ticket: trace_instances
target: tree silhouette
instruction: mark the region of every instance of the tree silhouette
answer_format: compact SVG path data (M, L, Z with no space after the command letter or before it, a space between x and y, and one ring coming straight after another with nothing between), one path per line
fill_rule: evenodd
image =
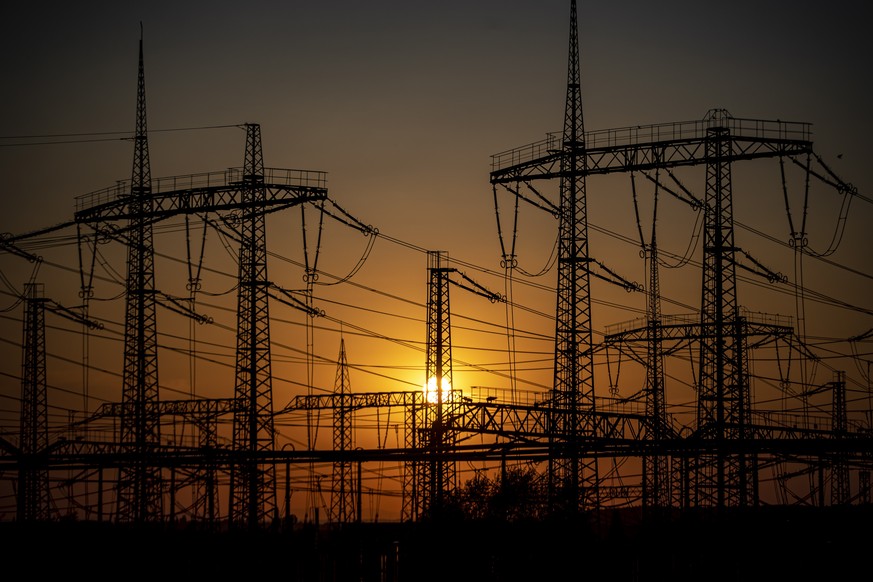
M537 472L533 466L513 466L505 468L493 475L479 473L465 482L458 492L454 501L458 510L465 519L515 522L539 519L545 517L545 491L542 475Z

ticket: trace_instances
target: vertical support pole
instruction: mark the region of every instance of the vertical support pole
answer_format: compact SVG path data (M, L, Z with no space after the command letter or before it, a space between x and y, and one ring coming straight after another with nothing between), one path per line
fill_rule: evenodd
M334 393L336 399L334 427L334 450L340 454L340 459L334 462L333 471L333 482L331 504L332 519L338 523L350 523L354 520L355 510L355 502L352 478L352 462L347 458L347 454L352 450L351 404L350 377L345 353L344 339L341 337Z
M580 457L580 438L596 436L590 292L590 259L589 255L586 186L587 160L582 105L576 1L571 3L571 19L566 102L563 134L560 187L557 300L556 317L554 383L552 391L553 413L550 423L549 500L552 512L572 512L599 509L599 485L597 457Z
M425 389L421 393L413 392L404 397L405 423L405 448L413 453L413 459L404 462L402 510L402 520L406 522L413 521L420 517L421 509L423 470L423 462L419 457L423 450L423 440L421 436L424 415L423 411L427 406Z
M645 254L648 261L649 285L647 300L648 334L646 395L645 400L648 437L659 448L663 439L667 437L667 421L664 388L664 366L662 350L663 334L661 318L661 307L658 262L657 227L658 191L655 187L651 241L646 247ZM643 510L649 513L653 510L669 507L670 503L669 474L669 458L659 450L645 456L643 460Z
M357 472L356 501L356 523L360 524L362 521L362 461L359 459L357 463Z
M235 410L233 422L233 447L235 458L231 471L229 520L233 527L243 526L252 530L264 525L268 519L275 515L275 465L258 462L258 454L274 450L273 406L269 318L266 237L265 218L259 207L266 195L260 126L256 124L246 124L246 147L241 189L242 200L241 239L239 255L238 298L237 318L238 324L235 397L242 404Z
M449 426L452 386L452 367L449 281L448 274L454 269L448 268L448 254L444 251L428 251L428 284L425 395L425 424L426 446L429 457L421 466L425 472L421 484L423 489L421 498L423 503L422 511L432 515L439 515L444 503L444 497L454 486L455 476L454 463L446 458L452 436Z
M50 500L48 470L45 460L45 452L48 444L47 390L45 331L45 300L41 284L27 284L24 291L23 339L20 423L20 454L18 479L17 518L22 522L45 521L50 518Z
M214 453L217 443L216 427L217 420L214 414L208 414L198 419L197 425L198 429L198 446L204 453L202 466L195 482L194 514L198 518L204 520L210 530L216 526L216 501L218 494L217 471L216 462L214 458Z
M285 480L284 503L285 508L284 515L285 523L290 526L291 515L290 506L291 494L290 471L290 462L285 462Z
M753 495L749 461L745 455L730 452L731 441L747 439L750 419L749 385L746 354L745 325L739 315L737 298L730 159L732 144L729 116L723 111L714 111L709 115L706 142L706 186L704 228L704 255L701 316L700 369L697 413L697 430L700 437L714 442L713 452L699 455L695 470L695 503L700 506L717 508L748 505Z
M160 443L160 427L158 409L158 362L153 239L151 222L148 216L151 211L151 183L147 133L142 36L139 45L139 64L136 125L132 177L127 209L130 214L124 350L124 361L121 418L121 445L131 453L132 460L123 467L120 474L117 520L137 523L160 520L162 515L161 482L160 467L155 465L154 450Z

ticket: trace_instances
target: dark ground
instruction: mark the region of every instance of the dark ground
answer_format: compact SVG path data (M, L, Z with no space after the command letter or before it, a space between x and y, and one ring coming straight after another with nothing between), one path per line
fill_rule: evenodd
M34 576L38 579L271 580L294 582L373 581L377 582L606 580L613 582L645 580L695 581L762 580L869 580L873 575L873 506L840 508L771 507L718 514L690 513L642 525L635 510L603 512L598 528L588 519L522 523L454 521L410 524L391 523L350 525L340 528L299 523L288 531L210 533L188 525L139 527L73 521L32 524L0 523L0 581Z

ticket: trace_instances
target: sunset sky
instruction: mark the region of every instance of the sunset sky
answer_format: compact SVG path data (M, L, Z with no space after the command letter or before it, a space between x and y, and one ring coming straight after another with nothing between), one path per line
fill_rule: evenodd
M243 163L246 122L261 124L265 166L327 171L330 198L380 233L366 262L349 284L315 287L316 302L328 318L315 320L316 391L332 390L341 329L356 390L410 390L423 381L427 250L445 250L460 270L496 292L505 293L490 176L490 155L537 140L563 126L570 2L562 0L252 2L19 2L6 7L0 30L0 197L0 231L16 235L72 220L76 197L130 178L133 146L120 132L132 132L135 122L137 49L142 22L152 178L221 170ZM824 350L851 353L845 339L872 329L873 180L869 62L873 49L864 2L730 2L721 7L697 1L632 2L579 2L582 90L587 130L700 119L712 108L726 108L734 117L810 122L816 152L866 199L853 200L841 245L826 264L805 258L804 283L807 288L851 305L847 308L807 303L806 330ZM215 325L195 328L201 354L224 364L198 363L197 386L191 389L188 359L169 349L161 369L162 398L232 395L233 301L235 266L215 232L209 232L203 293L198 309L215 318ZM793 253L785 247L789 234L777 159L735 169L734 202L738 245L772 269L794 278ZM509 387L505 307L451 287L456 386ZM632 281L646 282L627 175L588 181L591 254ZM520 389L542 391L551 383L555 270L529 284L516 282L514 319L527 339L519 339ZM105 319L114 339L92 338L91 361L102 369L89 376L89 408L119 397L122 304L112 273L125 274L123 251L108 244L90 313ZM3 282L0 360L3 430L16 426L21 330L11 286L20 290L34 266L17 257L0 253ZM305 316L279 304L273 310L275 408L307 390ZM60 388L49 396L61 409L82 409L81 339L75 324L47 316L47 324L65 329L49 334L49 383ZM66 306L80 305L76 244L44 238L24 246L46 260L38 272L47 296ZM271 279L288 290L302 289L300 212L270 217ZM367 246L362 235L328 219L319 265L340 278L352 271ZM525 207L518 234L520 263L530 273L544 266L556 233L556 222ZM834 190L816 183L810 193L809 246L826 249L838 224L841 199ZM646 298L597 282L594 329L642 316ZM700 270L690 267L663 271L664 313L688 313L700 305ZM659 211L659 236L668 251L682 257L693 232L695 213L668 197ZM740 303L752 310L795 317L795 298L741 272ZM183 264L160 257L156 270L157 288L174 296L187 296ZM164 345L185 349L189 323L162 309L158 326L176 335ZM184 235L177 230L156 233L156 251L184 261ZM866 356L840 361L856 391L866 385ZM789 167L794 216L800 212L803 179ZM687 185L702 197L702 174L689 171ZM606 392L606 371L598 367L598 392ZM633 380L619 391L626 397L640 388ZM815 381L828 382L832 373L823 366ZM51 235L74 237L75 228Z

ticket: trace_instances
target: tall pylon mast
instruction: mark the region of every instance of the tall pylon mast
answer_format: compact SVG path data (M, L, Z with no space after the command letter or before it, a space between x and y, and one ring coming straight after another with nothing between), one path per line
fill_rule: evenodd
M124 357L121 428L121 444L132 452L132 462L122 468L119 478L118 520L126 522L160 521L162 512L160 468L150 463L150 458L160 439L159 416L154 413L159 399L155 287L154 270L154 251L151 223L146 217L151 210L151 178L147 135L143 43L141 34L139 46L136 122L131 188L128 195L129 223L128 271L126 287L126 304Z
M22 522L41 521L50 519L50 500L48 471L45 465L39 462L39 456L44 453L48 445L46 360L45 345L45 308L46 300L42 295L42 285L28 284L25 289L23 332L22 382L20 420L20 450L22 459L29 459L19 471L17 506L17 519Z
M555 505L552 509L573 511L595 508L599 503L597 459L590 457L582 458L578 451L579 437L593 436L595 403L593 369L587 210L585 174L587 162L582 108L579 46L576 1L571 0L567 89L560 170L560 200L557 295L553 405L556 410L552 423L553 452L550 456L549 469L550 498Z
M736 279L731 179L732 142L729 125L729 116L722 110L714 110L709 117L706 139L706 187L704 217L704 252L701 315L700 371L697 416L699 437L717 442L713 452L700 455L697 461L695 496L697 506L721 507L748 505L752 498L752 481L746 455L725 453L723 445L732 440L747 438L750 425L749 383L742 325L738 310Z
M276 507L275 490L275 467L271 464L260 464L257 460L258 453L274 450L273 410L267 264L266 233L265 217L261 208L266 197L260 124L246 124L246 145L241 190L241 211L238 292L238 334L237 338L235 399L241 403L234 415L233 428L233 446L237 461L231 469L230 520L233 526L245 525L250 529L256 529L274 516Z

